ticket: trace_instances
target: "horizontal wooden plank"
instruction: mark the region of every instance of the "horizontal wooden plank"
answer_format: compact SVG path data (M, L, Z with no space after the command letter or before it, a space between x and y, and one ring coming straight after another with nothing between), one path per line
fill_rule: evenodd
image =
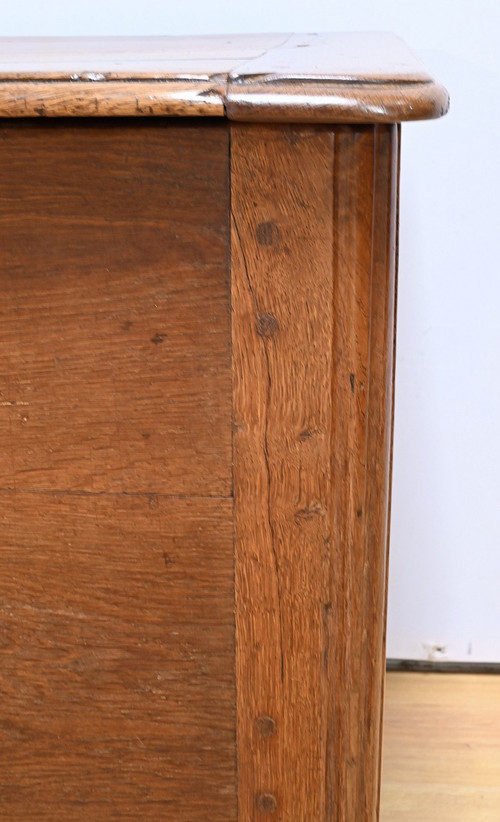
M91 82L25 81L0 83L0 116L9 118L42 117L109 117L128 116L141 117L158 116L181 117L224 117L224 100L221 91L226 82L218 76L210 79L175 79L162 81L109 81L105 83Z
M213 495L231 494L231 397L229 317L227 135L224 123L195 128L190 122L116 121L5 122L1 127L2 149L0 160L0 368L0 487L9 488Z
M116 116L121 115L218 116L236 120L372 123L434 118L446 113L449 98L445 90L434 82L416 58L396 36L382 33L228 35L193 37L67 38L0 38L0 117L62 116Z
M388 84L344 82L333 80L313 80L296 78L280 80L248 76L231 84L226 109L229 119L244 122L277 122L359 124L392 123L439 118L447 112L449 105L448 92L442 87L430 82L424 83L413 82Z
M0 818L25 821L33 815L42 820L182 820L186 822L234 822L236 814L235 773L234 618L231 500L175 500L158 497L23 493L1 493L0 612L2 646L0 724L3 763L0 778Z

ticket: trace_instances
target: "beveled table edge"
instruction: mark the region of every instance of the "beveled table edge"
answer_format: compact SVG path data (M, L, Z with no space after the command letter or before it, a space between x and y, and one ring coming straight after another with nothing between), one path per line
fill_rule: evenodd
M302 35L226 35L202 37L75 38L0 38L0 117L159 116L210 116L245 122L273 122L376 123L438 118L448 111L449 99L446 90L432 79L404 43L392 34L344 34Z

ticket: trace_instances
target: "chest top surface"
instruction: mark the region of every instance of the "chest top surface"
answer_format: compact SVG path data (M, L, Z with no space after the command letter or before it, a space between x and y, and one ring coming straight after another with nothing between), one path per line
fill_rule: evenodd
M422 65L400 39L391 34L341 33L337 34L269 34L178 37L160 36L142 37L0 38L0 117L63 116L214 116L243 121L374 123L437 118L448 111L448 92L431 78Z

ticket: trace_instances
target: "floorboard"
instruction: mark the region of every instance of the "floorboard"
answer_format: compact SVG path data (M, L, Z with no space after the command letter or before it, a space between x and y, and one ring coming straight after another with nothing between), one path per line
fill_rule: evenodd
M500 818L500 677L495 675L447 674L423 674L394 672L387 675L381 809L381 822L484 822L497 822Z

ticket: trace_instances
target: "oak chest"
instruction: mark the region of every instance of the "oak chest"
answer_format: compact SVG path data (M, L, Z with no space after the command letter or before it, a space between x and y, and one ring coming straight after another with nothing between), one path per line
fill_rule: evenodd
M1 733L0 818L7 820L175 820L179 822L373 822L377 818L384 655L387 526L390 482L399 121L443 115L448 99L395 37L380 35L257 35L246 37L91 39L2 41L0 52L0 495Z

